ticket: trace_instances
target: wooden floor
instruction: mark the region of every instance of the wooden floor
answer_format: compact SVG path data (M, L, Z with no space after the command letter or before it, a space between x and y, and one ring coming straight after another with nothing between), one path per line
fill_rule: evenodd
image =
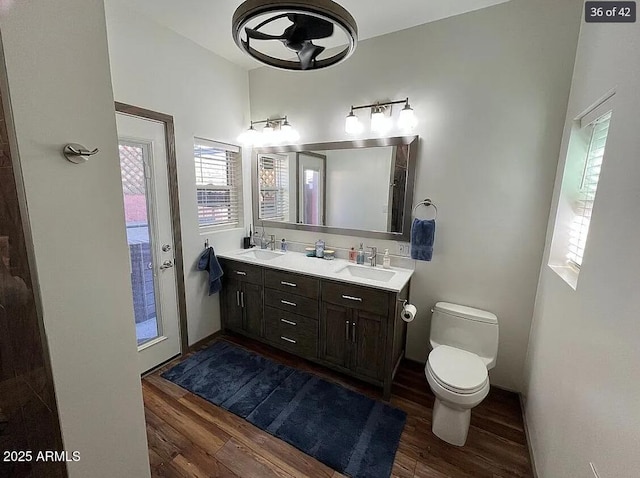
M143 379L143 389L152 476L157 477L339 477L343 475L234 415L161 378L159 374L177 363L178 359ZM440 440L431 433L431 419L433 400L421 364L407 361L400 366L393 385L391 404L406 411L408 416L396 456L392 477L440 478L447 477L533 477L531 469L518 398L515 394L493 389L481 405L473 409L468 441L465 447L455 447ZM265 345L242 338L226 336L217 340L228 340L285 364L306 370L375 398L381 398L380 390L310 363Z

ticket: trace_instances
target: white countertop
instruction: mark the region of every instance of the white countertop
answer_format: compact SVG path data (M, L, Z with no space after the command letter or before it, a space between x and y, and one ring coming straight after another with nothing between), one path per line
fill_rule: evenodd
M275 252L279 256L268 260L250 257L250 252L254 250L261 251L260 249L239 249L217 254L218 257L266 267L281 270L323 278L395 292L400 292L409 281L414 270L395 267L384 269L380 266L373 268L369 265L358 265L343 259L326 260L314 257L308 257L302 253L290 251L284 253L268 250L263 250L270 253ZM392 273L392 277L385 281L362 277L356 277L344 271L347 266L351 267L354 272L366 274L366 269L380 271L381 274Z

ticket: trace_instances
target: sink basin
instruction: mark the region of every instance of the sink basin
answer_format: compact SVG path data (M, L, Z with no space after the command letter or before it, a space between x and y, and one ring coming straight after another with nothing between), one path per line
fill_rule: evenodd
M387 282L395 276L395 272L372 267L348 265L338 271L337 274L344 277L351 277L373 280L381 282Z
M237 254L242 256L262 260L271 260L275 259L284 255L284 253L277 252L268 250L256 249L253 249Z

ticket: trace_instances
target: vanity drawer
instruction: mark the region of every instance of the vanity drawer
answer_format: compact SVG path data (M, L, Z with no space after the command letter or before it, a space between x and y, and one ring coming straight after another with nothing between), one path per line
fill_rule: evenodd
M386 315L388 311L389 299L389 295L386 291L375 289L362 287L349 284L327 281L322 281L322 300L349 308L363 310L375 313L379 315Z
M317 321L284 311L267 306L264 307L265 328L265 335L266 339L283 349L304 357L317 357L318 339L318 325Z
M248 264L236 261L232 261L223 259L221 261L221 265L225 275L227 275L227 278L232 278L239 281L253 283L253 284L262 285L263 283L262 277L263 275L261 267Z
M288 292L310 298L317 299L319 295L319 280L314 278L297 274L275 270L265 269L265 283L271 288Z
M265 288L265 304L278 309L304 316L317 320L319 312L319 305L317 299L311 299L280 290Z

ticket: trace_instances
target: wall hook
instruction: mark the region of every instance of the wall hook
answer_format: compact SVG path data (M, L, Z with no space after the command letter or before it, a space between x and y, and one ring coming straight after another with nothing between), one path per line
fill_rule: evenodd
M88 150L83 146L79 144L75 143L70 143L65 145L63 149L63 154L67 160L76 164L85 163L88 159L88 157L92 156L98 153L100 149Z

